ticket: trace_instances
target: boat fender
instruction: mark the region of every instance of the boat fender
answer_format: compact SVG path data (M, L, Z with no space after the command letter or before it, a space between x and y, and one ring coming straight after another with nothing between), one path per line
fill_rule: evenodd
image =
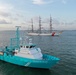
M55 32L53 32L52 35L53 37L55 34Z

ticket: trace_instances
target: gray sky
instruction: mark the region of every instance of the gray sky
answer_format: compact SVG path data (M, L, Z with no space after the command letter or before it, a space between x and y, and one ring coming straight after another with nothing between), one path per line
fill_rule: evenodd
M41 16L42 22L42 26L46 29L50 28L49 27L49 24L50 14L52 18L53 28L53 29L62 30L75 30L76 28L76 8L75 10L76 4L76 0L0 0L0 30L11 30L15 29L15 26L21 26L23 30L24 29L29 29L31 24L31 18L33 18L34 23L34 27L37 28L38 26L38 17Z

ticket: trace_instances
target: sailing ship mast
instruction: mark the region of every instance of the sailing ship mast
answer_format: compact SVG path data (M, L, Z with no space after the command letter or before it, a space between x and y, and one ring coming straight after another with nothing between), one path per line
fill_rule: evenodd
M33 19L31 19L32 27L32 32L34 32L33 27Z
M41 33L41 17L39 15L39 33Z
M52 33L52 17L50 15L50 33Z

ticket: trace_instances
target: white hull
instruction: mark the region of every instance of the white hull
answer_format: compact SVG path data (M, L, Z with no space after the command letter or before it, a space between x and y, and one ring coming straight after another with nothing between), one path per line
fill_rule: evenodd
M48 36L52 36L52 33L28 33L28 35L37 35ZM59 36L61 34L59 33L55 33L54 36Z

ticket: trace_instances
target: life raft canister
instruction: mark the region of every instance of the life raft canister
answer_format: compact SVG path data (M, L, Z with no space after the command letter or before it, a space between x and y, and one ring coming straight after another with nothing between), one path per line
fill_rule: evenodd
M52 35L53 37L55 34L55 32L53 32Z

